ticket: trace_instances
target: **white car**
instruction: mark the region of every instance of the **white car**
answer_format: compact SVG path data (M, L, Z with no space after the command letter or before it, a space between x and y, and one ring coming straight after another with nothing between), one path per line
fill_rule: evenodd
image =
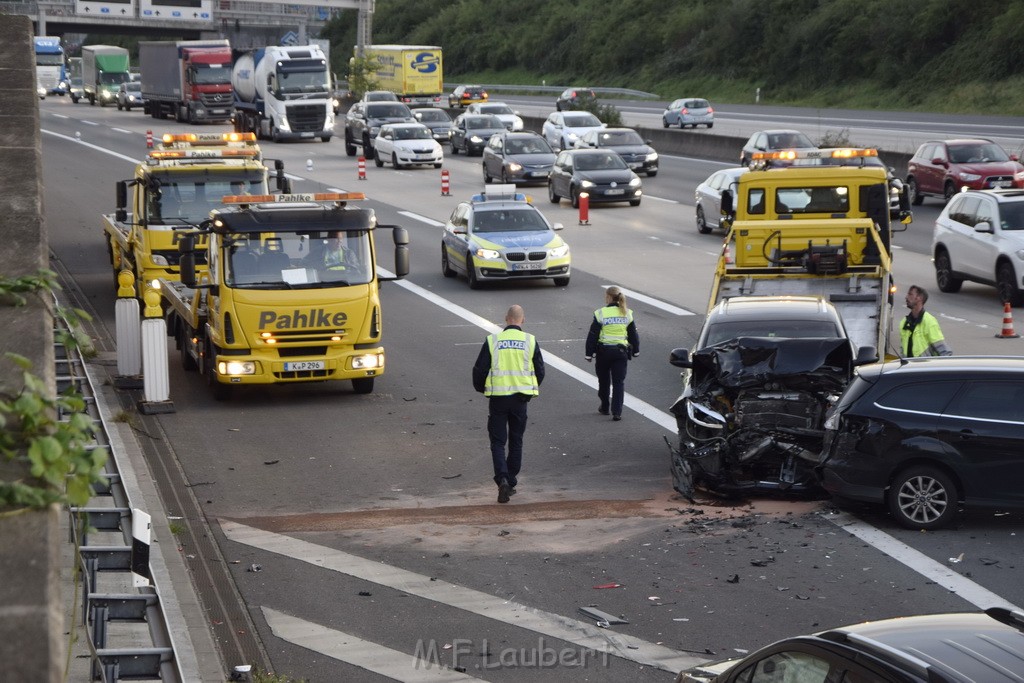
M1000 189L996 190L967 190L953 195L936 220L933 236L932 252L938 288L945 293L957 293L965 280L994 286L1000 301L1009 303L1015 307L1024 306L1024 198L1020 189Z
M501 120L510 131L520 131L524 129L524 123L519 113L503 102L479 102L471 104L467 109L467 113L480 114L490 114L495 116Z
M443 151L441 145L435 140L429 128L420 123L401 123L397 124L386 124L382 126L374 142L374 159L376 167L382 167L385 162L390 162L395 169L413 165L432 165L436 168L441 168L443 161Z
M591 130L598 130L606 126L594 114L584 111L568 111L564 112L555 112L549 115L542 127L542 133L552 147L561 150L573 148L577 140Z
M745 167L718 170L698 185L695 191L696 223L698 231L702 234L707 234L716 228L722 227L721 199L723 191L732 188L742 174L749 170Z

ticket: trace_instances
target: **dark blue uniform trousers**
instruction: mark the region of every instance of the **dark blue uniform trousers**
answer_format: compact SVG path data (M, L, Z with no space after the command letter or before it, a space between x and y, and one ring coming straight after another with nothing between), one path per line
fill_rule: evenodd
M627 347L620 345L600 345L597 349L595 370L598 381L598 393L601 409L609 409L609 393L611 393L610 408L612 415L621 415L624 401L624 382L627 372L627 366L629 353Z
M523 438L527 422L527 408L529 398L521 393L509 396L493 396L489 398L488 430L490 441L495 483L500 485L502 479L506 479L513 489L517 484L517 477L520 471L522 459ZM506 458L506 441L508 445L508 452Z

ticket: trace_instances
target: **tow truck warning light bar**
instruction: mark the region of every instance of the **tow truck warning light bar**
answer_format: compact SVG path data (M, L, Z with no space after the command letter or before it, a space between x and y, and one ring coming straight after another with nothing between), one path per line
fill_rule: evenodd
M256 142L256 134L251 132L244 133L232 132L230 133L191 133L165 134L161 136L161 141L164 146L173 146L177 144L196 145L224 145L241 142Z
M259 149L174 149L170 150L154 150L147 155L150 163L178 159L210 159L239 158L258 158L260 154Z
M774 152L756 152L751 155L752 161L768 162L778 160L792 161L798 159L812 159L835 158L840 159L862 157L878 157L877 149L865 148L826 148L828 149L804 150L785 150Z
M227 204L287 203L334 202L341 202L362 200L366 198L364 193L315 193L293 194L245 195L227 195L222 198L222 203Z

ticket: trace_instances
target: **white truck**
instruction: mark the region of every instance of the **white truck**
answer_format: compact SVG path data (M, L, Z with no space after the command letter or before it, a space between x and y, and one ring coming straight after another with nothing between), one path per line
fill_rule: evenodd
M327 143L333 135L335 121L329 67L325 54L318 45L283 47L271 46L236 54L231 78L234 94L235 132L253 132L260 138L276 141L319 138Z

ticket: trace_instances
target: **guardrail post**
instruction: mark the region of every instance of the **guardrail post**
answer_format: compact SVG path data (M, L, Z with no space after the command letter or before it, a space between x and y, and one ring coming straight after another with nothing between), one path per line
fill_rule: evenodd
M141 325L142 355L144 388L143 386L144 400L138 402L138 410L144 414L175 413L174 405L169 399L169 380L167 335L166 322L162 316L159 291L150 287L144 294L145 308L144 312L145 318Z
M117 374L112 385L119 389L137 389L142 387L141 364L140 310L134 286L135 278L131 271L123 270L117 276L118 288L115 306L115 316L117 359Z

